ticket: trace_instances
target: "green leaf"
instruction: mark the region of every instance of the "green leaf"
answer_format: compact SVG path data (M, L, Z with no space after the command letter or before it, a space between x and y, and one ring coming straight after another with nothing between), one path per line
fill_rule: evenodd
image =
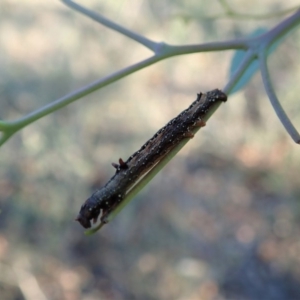
M243 88L252 78L258 70L259 68L259 64L258 60L254 60L250 65L243 75L239 80L231 92L231 94L232 94ZM234 55L232 59L231 64L229 75L231 77L238 68L245 57L246 51L241 50L237 50ZM259 28L252 32L249 36L249 37L253 37L258 36L268 31L268 29L266 28ZM268 51L269 54L273 52L277 47L279 43L277 41Z

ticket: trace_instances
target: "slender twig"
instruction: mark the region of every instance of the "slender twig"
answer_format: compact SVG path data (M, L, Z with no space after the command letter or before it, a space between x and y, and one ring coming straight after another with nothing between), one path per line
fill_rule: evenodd
M290 33L292 29L296 28L297 24L298 26L300 22L300 9L293 14L293 15L286 19L270 30L269 29L268 34L263 34L263 39L262 37L261 42L264 42L266 45L266 47L270 47L288 33Z
M300 144L300 136L298 132L288 117L281 105L276 95L272 84L270 78L270 76L266 62L266 57L267 55L265 50L259 57L261 75L266 92L273 107L278 117L284 126L287 131L295 142L299 144Z
M4 131L8 130L12 133L6 138L2 136L0 140L0 145L7 141L9 137L10 137L19 130L33 122L87 95L126 76L166 58L174 56L200 52L209 51L216 51L232 49L242 49L246 47L247 40L241 40L235 41L222 42L208 43L200 45L175 46L164 44L156 44L162 46L157 48L159 53L153 56L114 73L98 80L53 102L19 119L11 121L1 122L0 125L0 130Z
M157 43L152 41L149 39L123 27L99 14L84 7L80 5L79 4L69 0L60 0L68 6L77 11L99 23L118 32L127 37L134 40L139 43L143 45L151 50L155 52L155 48L157 44Z
M10 126L6 123L8 122L2 121L0 121L0 131L4 131L8 129L9 127Z

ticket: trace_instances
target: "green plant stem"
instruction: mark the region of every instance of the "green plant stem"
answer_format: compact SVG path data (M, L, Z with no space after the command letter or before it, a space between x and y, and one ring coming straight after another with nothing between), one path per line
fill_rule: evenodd
M17 120L11 121L1 121L0 125L0 129L4 132L9 130L11 133L8 138L4 139L2 135L0 142L0 147L10 137L19 130L33 122L85 96L126 76L166 58L174 56L199 52L204 51L213 51L226 50L230 49L229 44L237 49L240 49L246 44L241 41L232 41L232 43L228 42L223 42L209 43L201 45L181 46L174 46L160 43L161 47L157 47L160 53L128 67L114 73L92 83L53 102Z
M64 4L77 11L99 23L109 28L114 30L131 39L132 39L148 48L153 51L155 52L155 48L157 44L157 43L152 41L149 39L123 27L99 14L80 5L79 4L69 0L61 0Z
M263 52L273 45L273 44L279 40L288 33L290 33L292 29L296 28L296 26L298 26L300 22L300 10L297 10L293 15L288 18L284 20L276 26L271 29L267 32L257 37L255 37L250 40L250 44L252 44L257 47L258 46L261 50Z
M288 117L281 105L276 95L272 84L270 78L270 76L266 62L267 56L266 52L265 52L260 55L259 59L260 65L261 75L265 90L272 105L278 117L284 126L287 131L295 142L299 144L300 144L300 136L298 132Z

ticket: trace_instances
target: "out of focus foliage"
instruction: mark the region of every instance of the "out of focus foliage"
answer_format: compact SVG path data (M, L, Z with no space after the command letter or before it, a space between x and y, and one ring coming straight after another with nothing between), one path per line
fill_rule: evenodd
M1 300L72 299L159 299L202 300L225 299L267 300L300 299L300 228L299 149L288 137L267 101L258 75L241 91L229 99L202 130L140 195L114 220L94 236L84 236L82 228L73 221L82 203L95 190L115 173L110 163L129 156L169 120L190 104L199 92L223 87L226 83L232 52L209 53L178 57L162 62L95 93L31 125L19 133L0 149L0 290ZM7 120L17 118L34 110L79 87L132 63L149 54L142 47L70 10L58 2L27 0L2 0L0 6L0 118ZM84 3L122 24L151 38L177 44L198 43L244 36L261 26L271 27L281 19L263 21L222 19L202 21L200 17L223 12L218 2L200 1L91 1ZM299 125L299 34L296 30L274 53L269 62L279 97L295 123ZM294 5L296 1L229 1L242 11L257 13L277 11Z

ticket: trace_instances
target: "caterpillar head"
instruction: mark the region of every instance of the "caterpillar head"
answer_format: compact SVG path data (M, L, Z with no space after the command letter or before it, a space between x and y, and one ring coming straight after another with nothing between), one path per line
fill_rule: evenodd
M90 228L91 226L91 220L93 220L93 223L96 223L99 215L100 213L100 208L94 207L91 206L87 204L87 200L81 207L81 208L77 217L75 220L79 222L84 228Z

